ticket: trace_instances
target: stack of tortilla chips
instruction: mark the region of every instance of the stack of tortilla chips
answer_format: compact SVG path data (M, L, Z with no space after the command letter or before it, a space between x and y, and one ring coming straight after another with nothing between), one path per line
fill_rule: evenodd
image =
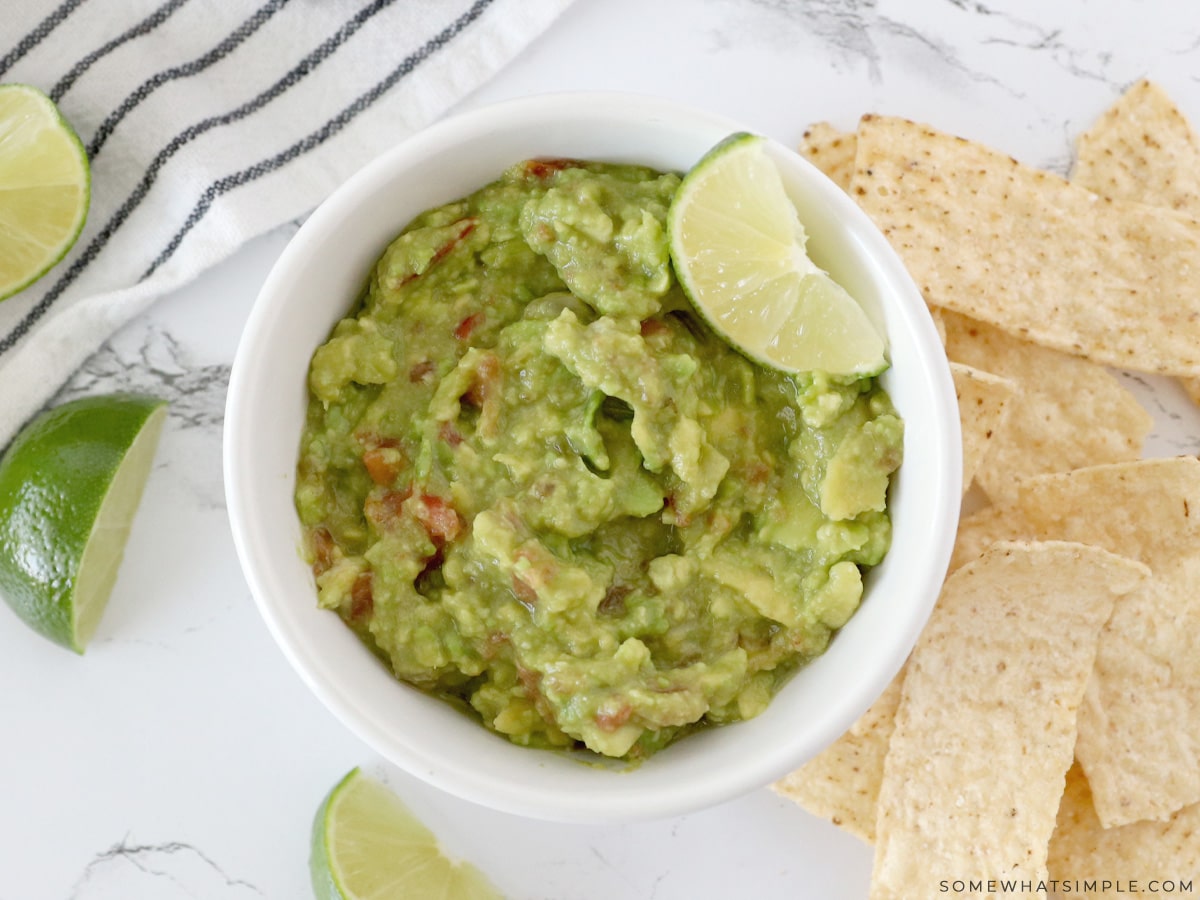
M1200 875L1200 459L1141 459L1152 419L1107 367L1177 376L1200 402L1200 141L1162 89L1144 80L1133 87L1081 138L1071 179L1030 168L985 146L898 118L865 116L853 135L820 124L807 131L802 151L865 208L902 257L942 329L959 396L963 427L965 479L987 503L962 521L950 573L930 622L901 673L874 706L834 746L774 787L876 847L871 898L1030 896L1077 892L1106 897Z

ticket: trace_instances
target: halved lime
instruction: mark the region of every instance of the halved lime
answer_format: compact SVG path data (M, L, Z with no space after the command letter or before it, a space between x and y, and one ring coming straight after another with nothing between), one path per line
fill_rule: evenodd
M313 889L318 900L401 900L405 898L427 898L431 900L497 900L501 896L475 867L448 859L434 836L385 785L364 775L357 767L335 786L319 808L314 821L310 861Z
M150 470L166 410L164 400L127 393L77 399L40 414L21 431L0 461L0 594L29 626L54 641L81 654L94 632L114 585L128 535Z
M25 84L0 85L0 300L9 297L38 279L65 255L79 235L86 218L90 196L90 171L87 155L77 135L45 93Z
M822 371L834 375L875 375L887 368L886 343L858 302L810 259L806 251L807 235L776 167L766 151L764 138L739 132L711 149L684 177L669 211L668 224L672 261L680 284L697 309L719 334L754 361L788 372Z

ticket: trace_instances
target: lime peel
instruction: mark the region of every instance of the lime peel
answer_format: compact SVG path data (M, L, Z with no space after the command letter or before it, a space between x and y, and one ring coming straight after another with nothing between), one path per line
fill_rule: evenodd
M22 429L0 461L0 591L11 608L28 626L55 642L82 654L93 634L113 588L129 532L150 471L166 411L165 400L133 394L117 394L77 399L42 413Z
M86 220L90 201L90 169L87 154L78 136L49 97L35 87L21 84L0 85L0 300L12 296L39 279L64 257L77 240Z
M387 900L398 897L436 897L451 900L500 900L501 895L475 867L446 857L437 839L387 787L354 768L330 791L317 811L313 825L310 861L312 885L317 900Z
M807 235L776 166L767 152L764 137L740 132L715 145L684 177L667 216L671 255L678 281L698 312L728 343L756 362L788 373L820 371L837 376L873 376L887 368L886 342L859 303L810 258L806 250Z

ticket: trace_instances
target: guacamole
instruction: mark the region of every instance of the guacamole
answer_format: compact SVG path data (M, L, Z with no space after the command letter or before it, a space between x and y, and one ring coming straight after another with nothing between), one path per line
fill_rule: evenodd
M755 717L793 670L819 654L860 604L863 570L880 562L890 544L887 487L901 459L902 423L875 379L789 376L754 365L713 334L694 312L672 275L664 223L679 177L639 167L567 160L531 160L516 165L475 194L418 216L380 258L357 306L313 355L309 379L311 398L299 456L296 499L322 606L332 609L405 681L470 709L489 728L522 745L587 748L605 756L639 760L693 730Z

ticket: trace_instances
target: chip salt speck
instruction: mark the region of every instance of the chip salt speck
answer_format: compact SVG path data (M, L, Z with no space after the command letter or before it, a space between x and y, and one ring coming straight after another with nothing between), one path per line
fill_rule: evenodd
M1095 657L1097 636L1118 597L1136 588L1148 574L1144 566L1097 548L1071 543L1052 542L1036 544L997 544L948 578L937 606L908 663L880 790L871 900L935 897L944 879L1045 879L1047 850L1075 740L1075 717ZM967 892L962 897L993 896L987 892Z
M991 325L948 311L943 312L949 358L1012 380L1020 398L1011 405L1003 428L998 431L975 476L978 484L994 503L1010 499L1019 480L1030 476L1110 462L1138 460L1154 419L1111 373L1095 363L1016 338Z
M801 154L844 190L848 190L855 166L856 146L856 135L852 132L843 132L826 122L818 122L807 128L798 147Z
M1200 142L1186 118L1160 86L1142 79L1128 89L1078 141L1076 162L1071 174L1071 181L1104 196L1168 207L1193 216L1200 216Z
M1143 821L1107 829L1103 828L1095 813L1088 783L1081 768L1077 765L1070 770L1057 819L1056 829L1050 843L1048 865L1050 877L1062 881L1088 880L1108 883L1108 889L1089 893L1096 898L1114 898L1127 895L1129 890L1119 891L1116 885L1137 882L1149 890L1151 881L1174 881L1173 888L1178 888L1181 881L1191 881L1200 871L1200 804L1194 804L1178 811L1164 822Z
M1128 89L1078 141L1077 159L1071 177L1072 181L1097 193L1111 198L1168 207L1200 219L1200 140L1183 114L1160 86L1142 79ZM1200 378L1186 377L1180 381L1194 402L1200 403Z
M1200 461L1190 456L1092 467L1026 480L1010 505L988 508L963 520L951 567L960 566L993 540L1070 540L1095 545L1148 565L1154 577L1118 603L1101 636L1095 671L1079 716L1076 755L1088 774L1098 815L1106 828L1143 819L1163 819L1183 806L1200 801L1200 655L1194 650L1200 630Z
M970 878L985 858L1024 859L1003 870L979 868L979 876L1139 881L1193 875L1200 867L1200 613L1200 461L1193 458L1139 460L1153 419L1103 365L1180 375L1183 386L1200 403L1200 294L1192 290L1191 271L1200 270L1200 139L1161 88L1145 80L1132 86L1081 139L1072 182L1023 166L1003 154L904 120L867 116L853 135L821 123L807 130L799 151L851 194L887 233L923 290L954 367L960 402L995 376L1007 379L1011 394L972 424L963 411L964 465L994 505L963 519L942 598L909 663L867 713L824 753L773 786L780 794L877 846L873 898L933 896L942 878ZM1070 696L1047 689L1046 668L1072 668ZM1075 546L1078 558L1038 569L1033 556ZM1113 606L1106 623L1084 597L1089 581ZM1014 554L1025 561L1005 569L996 559ZM1072 743L1079 761L1063 779ZM1002 654L1003 671L988 666L994 650ZM999 425L979 450L991 416Z
M1038 343L1117 367L1179 375L1200 375L1200 293L1194 290L1195 273L1200 271L1200 222L1185 215L1139 204L1110 201L1054 175L1025 166L996 150L903 119L865 115L858 128L858 151L851 193L896 248L929 303L966 314Z
M773 790L795 802L814 815L828 819L841 828L869 843L874 841L876 810L885 757L901 692L903 669L874 703L847 732L814 759L774 784Z

